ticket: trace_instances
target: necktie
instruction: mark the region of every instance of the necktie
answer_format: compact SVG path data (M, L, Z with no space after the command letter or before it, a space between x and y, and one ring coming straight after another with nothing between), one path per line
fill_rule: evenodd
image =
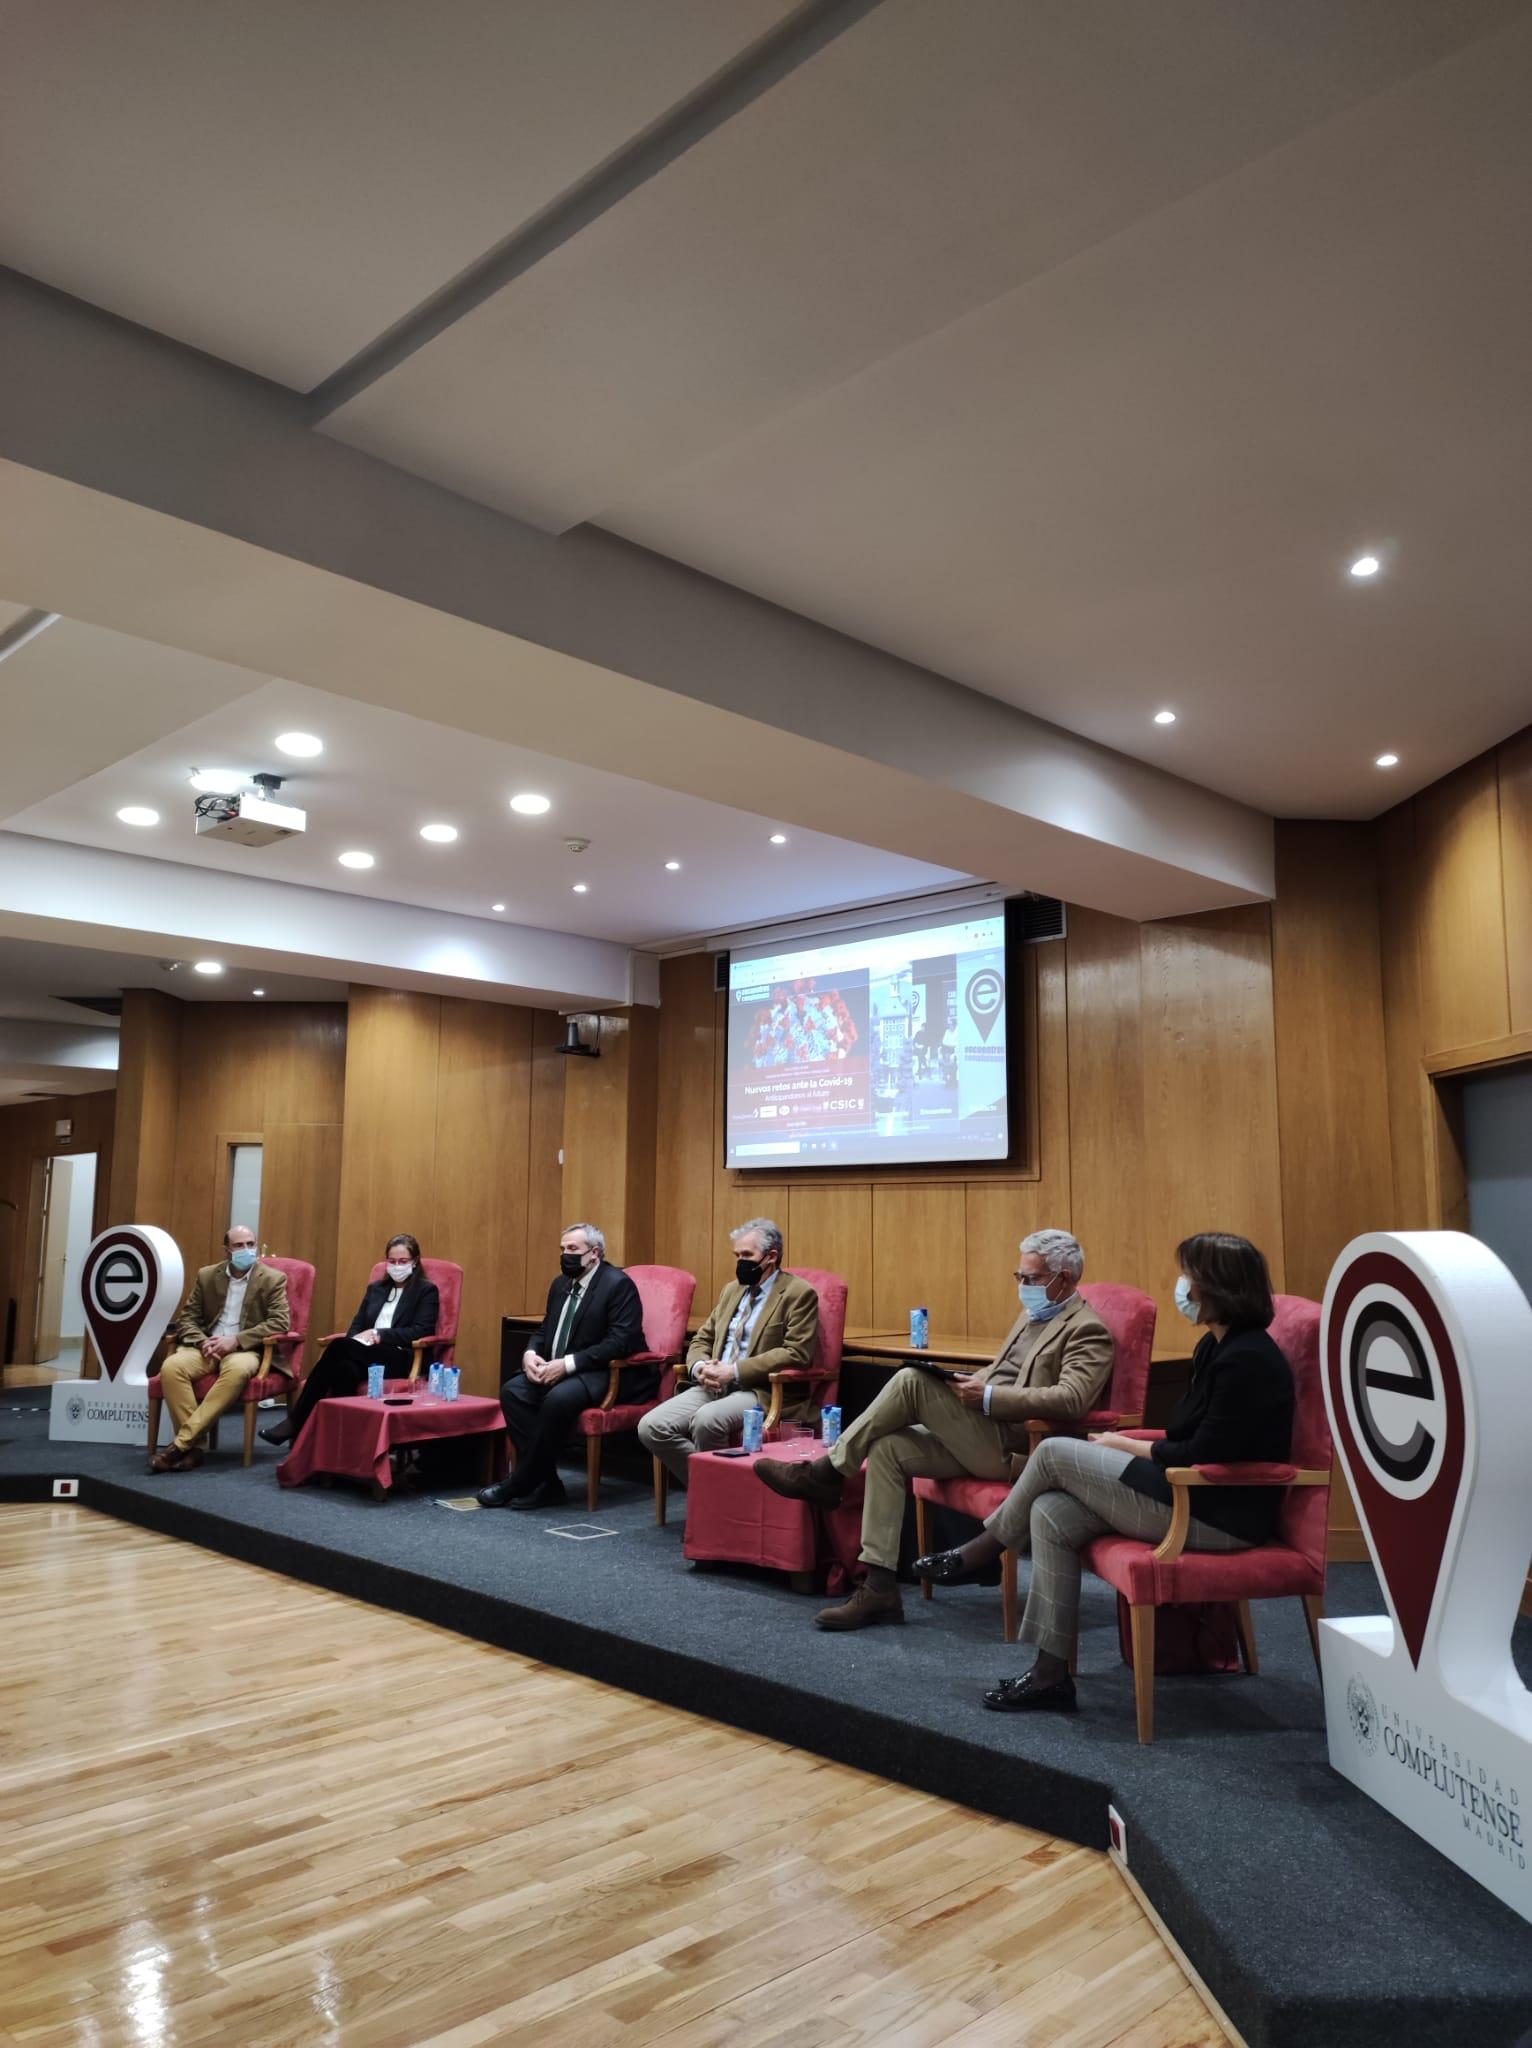
M744 1352L747 1339L747 1332L759 1298L759 1290L752 1288L743 1299L734 1319L726 1346L724 1363L734 1363Z
M576 1282L572 1287L561 1315L552 1353L554 1359L566 1356L566 1343L583 1289L583 1282Z

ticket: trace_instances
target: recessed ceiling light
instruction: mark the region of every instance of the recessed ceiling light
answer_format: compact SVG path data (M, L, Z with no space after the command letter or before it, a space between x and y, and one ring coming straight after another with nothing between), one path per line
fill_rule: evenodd
M256 988L252 990L252 995L256 998L264 998L266 995L266 990L263 988Z
M449 844L455 842L459 836L457 828L449 824L437 822L428 824L420 828L419 836L425 841L435 844Z
M291 756L299 758L314 758L323 752L323 741L315 735L297 731L281 733L276 737L275 744L279 749Z
M588 893L588 885L582 882L572 885L573 893Z
M1162 726L1168 726L1174 724L1177 719L1177 715L1174 711L1167 708L1161 710L1154 714L1153 723Z
M1386 752L1376 757L1375 766L1384 769L1388 769L1398 765L1399 758L1396 753Z
M1349 574L1355 580L1368 580L1378 575L1382 566L1379 556L1369 553L1364 553L1353 560L1349 567Z
M491 907L495 913L501 913L505 912L507 905L503 902L494 902Z
M372 868L374 864L374 856L367 852L359 850L352 850L341 853L338 857L339 864L350 869L363 870Z
M543 795L529 792L516 794L509 800L512 810L522 815L531 816L543 815L551 809L551 800Z
M227 768L194 768L190 776L191 786L199 792L228 795L238 793L245 785L247 777L243 771Z
M194 971L201 975L212 977L220 976L225 971L222 963L210 960L202 960L194 963Z
M770 836L770 843L774 845L782 845L786 843L786 835L782 833L775 833Z
M131 826L146 828L156 825L160 822L160 814L150 807L139 805L128 805L119 809L116 814L120 821Z
M675 872L680 870L682 864L677 860L667 860L664 865L667 872Z

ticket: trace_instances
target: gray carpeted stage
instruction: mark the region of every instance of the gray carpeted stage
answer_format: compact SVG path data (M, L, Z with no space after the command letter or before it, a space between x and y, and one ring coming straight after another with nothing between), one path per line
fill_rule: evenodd
M0 1499L47 1499L54 1476L81 1478L81 1504L832 1757L1021 1823L1104 1848L1109 1798L1127 1820L1132 1873L1252 2048L1499 2047L1532 2028L1532 1933L1521 1920L1327 1768L1320 1694L1297 1601L1257 1606L1261 1674L1160 1679L1155 1745L1135 1742L1132 1675L1120 1661L1113 1596L1087 1578L1078 1716L1016 1719L983 1711L979 1691L1027 1660L1001 1641L998 1592L955 1588L927 1605L906 1589L907 1627L831 1637L812 1628L815 1603L774 1575L684 1562L680 1498L666 1530L654 1526L646 1471L616 1450L601 1513L589 1519L581 1506L534 1514L444 1511L429 1492L379 1502L347 1486L280 1490L266 1446L249 1472L227 1451L185 1477L150 1477L142 1453L111 1446L50 1449L40 1393L0 1394ZM1330 1577L1333 1614L1379 1611L1371 1570L1342 1565ZM1532 1674L1532 1624L1518 1625L1518 1662ZM442 1483L435 1492L461 1498L467 1486Z

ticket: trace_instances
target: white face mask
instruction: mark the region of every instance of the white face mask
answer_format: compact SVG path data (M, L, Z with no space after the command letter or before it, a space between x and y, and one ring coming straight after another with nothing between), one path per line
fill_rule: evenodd
M1199 1323L1201 1315L1200 1305L1191 1297L1190 1284L1185 1274L1178 1276L1174 1292L1175 1304L1180 1313L1193 1325Z
M386 1267L386 1272L390 1280L397 1284L402 1284L410 1278L414 1270L413 1262L389 1262Z

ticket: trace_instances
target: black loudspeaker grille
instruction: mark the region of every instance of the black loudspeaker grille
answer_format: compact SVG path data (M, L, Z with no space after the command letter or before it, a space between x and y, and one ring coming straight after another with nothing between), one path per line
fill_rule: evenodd
M1025 944L1063 938L1066 933L1066 906L1058 899L1028 894L1021 899L1019 907L1020 937Z
M714 956L715 962L715 991L726 992L729 986L729 973L730 955L726 952L720 952Z

